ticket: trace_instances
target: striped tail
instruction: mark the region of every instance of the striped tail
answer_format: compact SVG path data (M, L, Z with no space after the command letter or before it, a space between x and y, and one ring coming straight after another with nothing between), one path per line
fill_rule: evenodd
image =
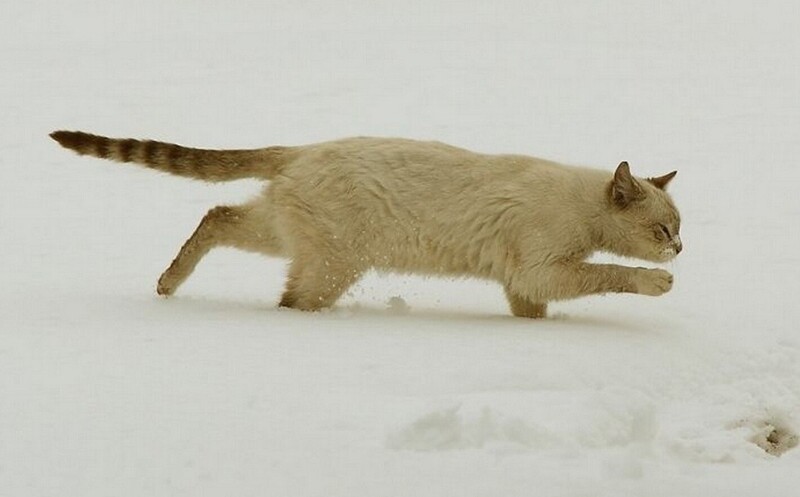
M157 141L129 139L115 139L77 131L55 131L49 135L62 146L81 154L122 162L130 162L140 164L150 168L181 176L199 179L211 182L227 181L248 178L270 179L276 176L284 165L296 157L298 151L290 147L272 147L248 150L211 150L191 148Z

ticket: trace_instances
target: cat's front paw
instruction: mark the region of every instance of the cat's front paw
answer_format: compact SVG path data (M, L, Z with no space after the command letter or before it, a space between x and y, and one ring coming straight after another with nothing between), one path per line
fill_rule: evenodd
M637 268L634 277L635 292L639 294L653 296L659 296L671 290L673 283L673 278L672 274L664 270L658 269Z

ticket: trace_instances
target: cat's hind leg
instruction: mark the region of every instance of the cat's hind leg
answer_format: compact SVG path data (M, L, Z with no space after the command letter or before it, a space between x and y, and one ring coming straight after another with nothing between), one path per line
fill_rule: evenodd
M348 262L339 255L332 252L324 253L295 255L289 269L287 284L279 305L285 307L308 311L315 311L332 306L340 296L362 276L362 270L355 265Z
M508 285L504 285L505 294L513 315L519 317L539 319L545 318L547 314L547 302L534 302L516 293L510 289Z
M201 259L212 249L219 246L226 246L276 256L284 254L280 238L273 228L270 213L263 211L268 208L263 203L238 206L218 206L211 209L204 217L189 239L184 244L175 258L159 279L157 287L158 294L166 296L172 295L175 291L191 274Z

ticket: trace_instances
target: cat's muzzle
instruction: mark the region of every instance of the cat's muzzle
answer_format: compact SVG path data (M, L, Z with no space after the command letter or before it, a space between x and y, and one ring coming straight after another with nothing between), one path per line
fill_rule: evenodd
M662 255L666 260L670 260L677 256L681 252L683 248L682 242L679 236L675 235L670 242L669 246L668 246L662 250Z

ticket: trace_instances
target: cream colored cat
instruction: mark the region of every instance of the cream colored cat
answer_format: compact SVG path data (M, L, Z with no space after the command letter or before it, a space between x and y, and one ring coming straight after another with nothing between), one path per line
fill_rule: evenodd
M202 257L217 245L291 258L288 280L279 305L305 310L316 310L330 306L368 269L491 279L502 284L514 315L537 318L546 316L547 302L610 292L622 292L656 296L671 290L673 276L664 270L586 263L587 257L599 250L655 262L669 261L681 251L679 214L664 189L676 173L649 179L634 178L624 161L614 172L574 167L520 155L483 155L440 143L378 138L353 138L298 147L271 147L253 150L201 150L153 141L108 138L80 132L58 131L50 135L63 146L86 155L139 164L174 174L215 182L254 177L271 181L262 194L246 204L211 208L158 282L157 293L170 296L186 280Z

